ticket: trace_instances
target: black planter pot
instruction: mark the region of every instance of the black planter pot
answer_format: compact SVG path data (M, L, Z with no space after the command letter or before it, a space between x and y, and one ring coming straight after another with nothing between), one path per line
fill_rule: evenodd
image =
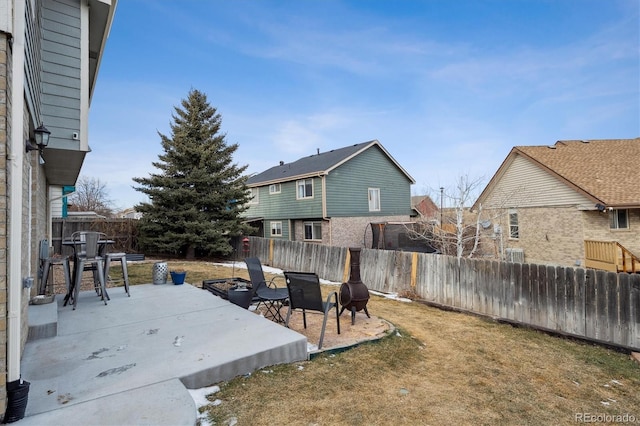
M228 300L233 303L247 310L251 303L253 295L251 289L239 289L236 287L228 289Z

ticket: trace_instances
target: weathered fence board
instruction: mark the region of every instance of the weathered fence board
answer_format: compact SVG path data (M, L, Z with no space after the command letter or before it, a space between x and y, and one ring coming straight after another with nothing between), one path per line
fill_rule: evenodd
M362 249L360 263L362 281L372 290L401 293L412 291L423 300L525 324L640 351L640 274L617 273L578 268L500 262L478 259L458 259L454 257L430 254L367 249ZM315 272L322 278L337 282L343 281L348 249L299 242L279 241L250 237L250 255L257 256L266 264L288 270ZM412 281L412 270L416 275Z
M567 308L573 309L565 314L571 317L570 321L573 321L573 329L569 328L566 330L570 333L581 336L584 336L586 332L586 315L585 308L587 277L586 270L582 269L565 268L565 273L567 278L567 282L573 284L573 286L567 289L573 292L569 296L573 302L573 304L567 303Z
M510 263L509 265L511 270L513 283L514 287L514 297L513 320L520 322L524 322L523 292L522 269L522 264L518 263Z
M628 346L631 342L630 336L626 333L625 326L630 321L630 305L619 299L625 295L629 295L631 291L629 275L624 274L619 277L618 298L619 296L618 303L619 307L618 312L618 321L616 333L616 339L622 342Z
M556 276L555 285L555 289L556 299L563 301L557 307L556 322L558 329L568 333L574 333L576 328L576 319L574 315L576 307L575 293L574 290L573 269L557 267L555 272Z
M629 324L629 328L630 342L629 347L636 348L640 348L640 274L635 274L630 276L630 283L631 293L629 296L630 303L629 304L630 317Z
M597 311L596 307L597 301L596 284L598 272L590 269L587 274L584 287L585 291L585 336L595 339L597 326L596 321ZM590 321L586 321L586 318L590 318Z

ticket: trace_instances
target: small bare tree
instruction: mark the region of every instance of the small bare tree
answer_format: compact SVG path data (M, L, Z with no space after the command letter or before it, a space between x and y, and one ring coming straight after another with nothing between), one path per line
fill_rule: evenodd
M108 217L113 215L113 202L108 197L108 192L105 183L96 178L92 177L80 176L76 184L76 191L68 197L68 201L70 205L69 208L72 211L86 211L94 212L100 215Z
M441 189L441 197L447 200L447 205L452 206L453 215L441 211L438 218L425 221L418 221L417 226L412 229L407 228L407 232L412 238L424 240L443 254L453 255L460 259L464 257L473 257L479 247L480 231L480 212L476 213L473 225L465 221L465 212L468 212L478 189L482 183L482 178L471 179L466 174L457 179L455 187L451 190ZM440 210L444 210L442 205Z

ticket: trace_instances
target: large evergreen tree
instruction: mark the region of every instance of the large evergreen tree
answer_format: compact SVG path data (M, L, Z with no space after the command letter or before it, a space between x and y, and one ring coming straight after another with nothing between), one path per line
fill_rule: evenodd
M230 243L232 237L245 234L251 229L241 221L240 213L246 209L248 194L244 172L248 166L237 166L232 157L239 145L226 143L224 134L220 133L221 117L214 108L209 105L205 94L193 89L181 103L182 108L176 107L171 126L171 138L159 133L164 153L158 156L159 160L151 164L160 171L145 178L139 177L132 179L140 185L136 190L148 195L150 202L137 205L136 209L143 214L139 226L141 246L144 250L193 258L197 255L229 255L233 249Z

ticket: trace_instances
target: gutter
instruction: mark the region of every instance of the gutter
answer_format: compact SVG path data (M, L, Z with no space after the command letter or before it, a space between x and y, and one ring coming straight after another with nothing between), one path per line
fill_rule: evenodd
M8 158L9 170L9 205L8 236L7 311L7 383L20 379L21 337L21 326L22 282L21 278L22 244L22 196L23 192L22 173L25 151L23 119L24 115L24 91L25 77L24 73L25 53L25 2L17 1L12 3L14 7L13 14L12 66L11 99L12 106L11 123L11 146Z
M321 180L322 192L322 214L323 220L327 220L329 224L329 246L332 246L332 221L327 216L327 210L326 187L326 175L320 175Z

